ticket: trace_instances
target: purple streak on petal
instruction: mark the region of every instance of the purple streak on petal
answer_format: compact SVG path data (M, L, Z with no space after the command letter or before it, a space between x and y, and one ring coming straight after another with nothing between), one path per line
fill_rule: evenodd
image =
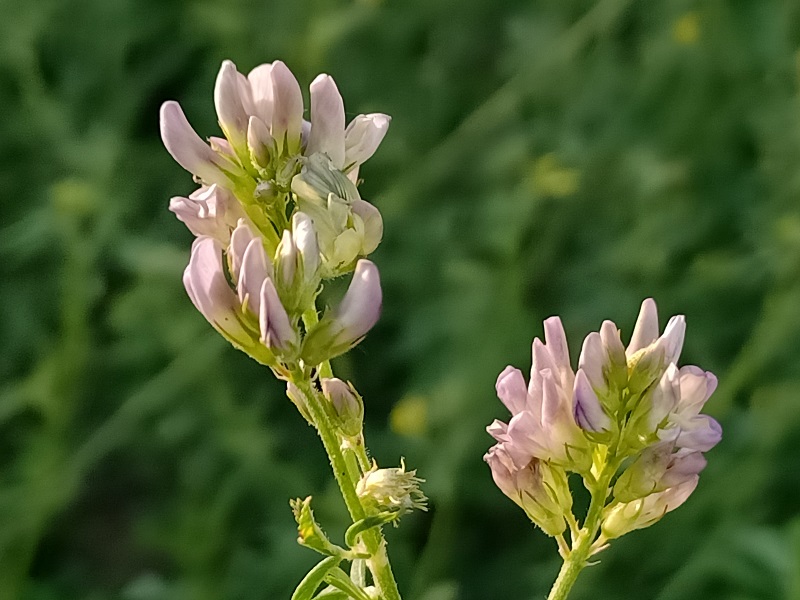
M576 423L584 430L594 432L602 432L609 431L611 427L611 420L605 412L584 371L580 368L575 376L574 393L574 414Z

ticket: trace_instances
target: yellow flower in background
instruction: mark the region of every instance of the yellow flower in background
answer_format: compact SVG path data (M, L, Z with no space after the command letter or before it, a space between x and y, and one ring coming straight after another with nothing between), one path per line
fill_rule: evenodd
M541 195L561 198L574 194L578 189L580 181L580 171L576 169L567 167L561 163L554 153L549 153L537 158L534 162L531 177L531 183L535 191Z
M674 22L672 32L674 40L681 45L691 45L697 42L701 33L700 15L695 11L690 11L683 15Z
M422 436L427 431L428 417L428 403L427 398L419 395L407 395L402 398L393 408L390 414L390 427L393 432L399 435L407 437L415 437Z

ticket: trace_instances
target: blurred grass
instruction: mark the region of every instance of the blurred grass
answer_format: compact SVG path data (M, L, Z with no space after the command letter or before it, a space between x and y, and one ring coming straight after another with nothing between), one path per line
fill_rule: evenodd
M317 440L266 373L216 337L186 297L179 280L192 238L166 209L168 197L191 191L191 180L160 147L156 114L163 99L178 98L202 135L216 134L211 96L219 61L231 57L243 70L278 57L288 62L305 86L318 71L334 74L350 113L384 111L394 116L390 136L364 170L363 194L382 208L387 237L375 256L385 285L385 313L375 333L336 367L364 392L371 449L384 465L405 458L426 479L432 510L389 532L393 562L408 600L477 600L544 597L558 567L554 546L494 487L481 457L490 442L482 427L504 411L493 395L494 376L507 364L528 365L530 341L548 315L562 314L575 353L583 335L609 317L629 332L642 297L655 296L665 316L682 311L690 322L684 361L713 369L722 383L709 407L727 431L690 503L655 526L617 542L575 587L574 599L800 599L800 36L800 1L484 0L315 0L275 1L0 0L0 343L0 598L166 600L286 598L315 558L297 546L287 498L314 494L318 514L334 537L346 521Z

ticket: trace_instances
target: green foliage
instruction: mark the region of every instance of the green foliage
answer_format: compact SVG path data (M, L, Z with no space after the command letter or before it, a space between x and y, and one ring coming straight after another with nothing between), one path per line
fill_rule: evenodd
M231 57L243 70L279 57L306 83L323 70L335 76L350 115L381 110L394 116L388 138L365 167L362 194L383 210L387 236L374 256L384 282L385 316L365 342L336 366L364 394L369 445L384 464L404 456L425 480L432 512L407 516L402 529L388 531L393 565L407 600L481 600L544 597L559 565L555 547L495 488L481 456L491 442L482 428L505 410L494 397L493 380L505 364L526 364L530 341L547 315L561 314L573 345L608 317L629 331L641 298L655 296L664 314L686 313L689 328L684 358L717 372L722 386L707 406L727 432L690 502L654 526L616 541L575 587L574 598L746 599L800 598L800 103L798 99L799 0L636 2L632 0L300 0L160 1L152 0L0 0L0 278L0 599L236 600L288 598L316 556L300 547L287 498L314 495L315 510L331 531L344 531L347 521L318 440L267 372L227 345L193 308L179 282L192 237L166 209L168 197L191 192L191 181L160 146L156 117L160 101L178 98L201 135L216 135L211 91L220 60ZM389 428L392 405L414 408L401 420L414 426Z

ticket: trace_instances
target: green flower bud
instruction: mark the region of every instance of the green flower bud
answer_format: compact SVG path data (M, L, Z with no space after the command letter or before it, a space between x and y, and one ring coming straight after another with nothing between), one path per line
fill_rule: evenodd
M355 437L361 434L363 423L364 408L362 399L351 383L343 381L337 378L321 378L322 393L329 403L336 427L347 437Z

